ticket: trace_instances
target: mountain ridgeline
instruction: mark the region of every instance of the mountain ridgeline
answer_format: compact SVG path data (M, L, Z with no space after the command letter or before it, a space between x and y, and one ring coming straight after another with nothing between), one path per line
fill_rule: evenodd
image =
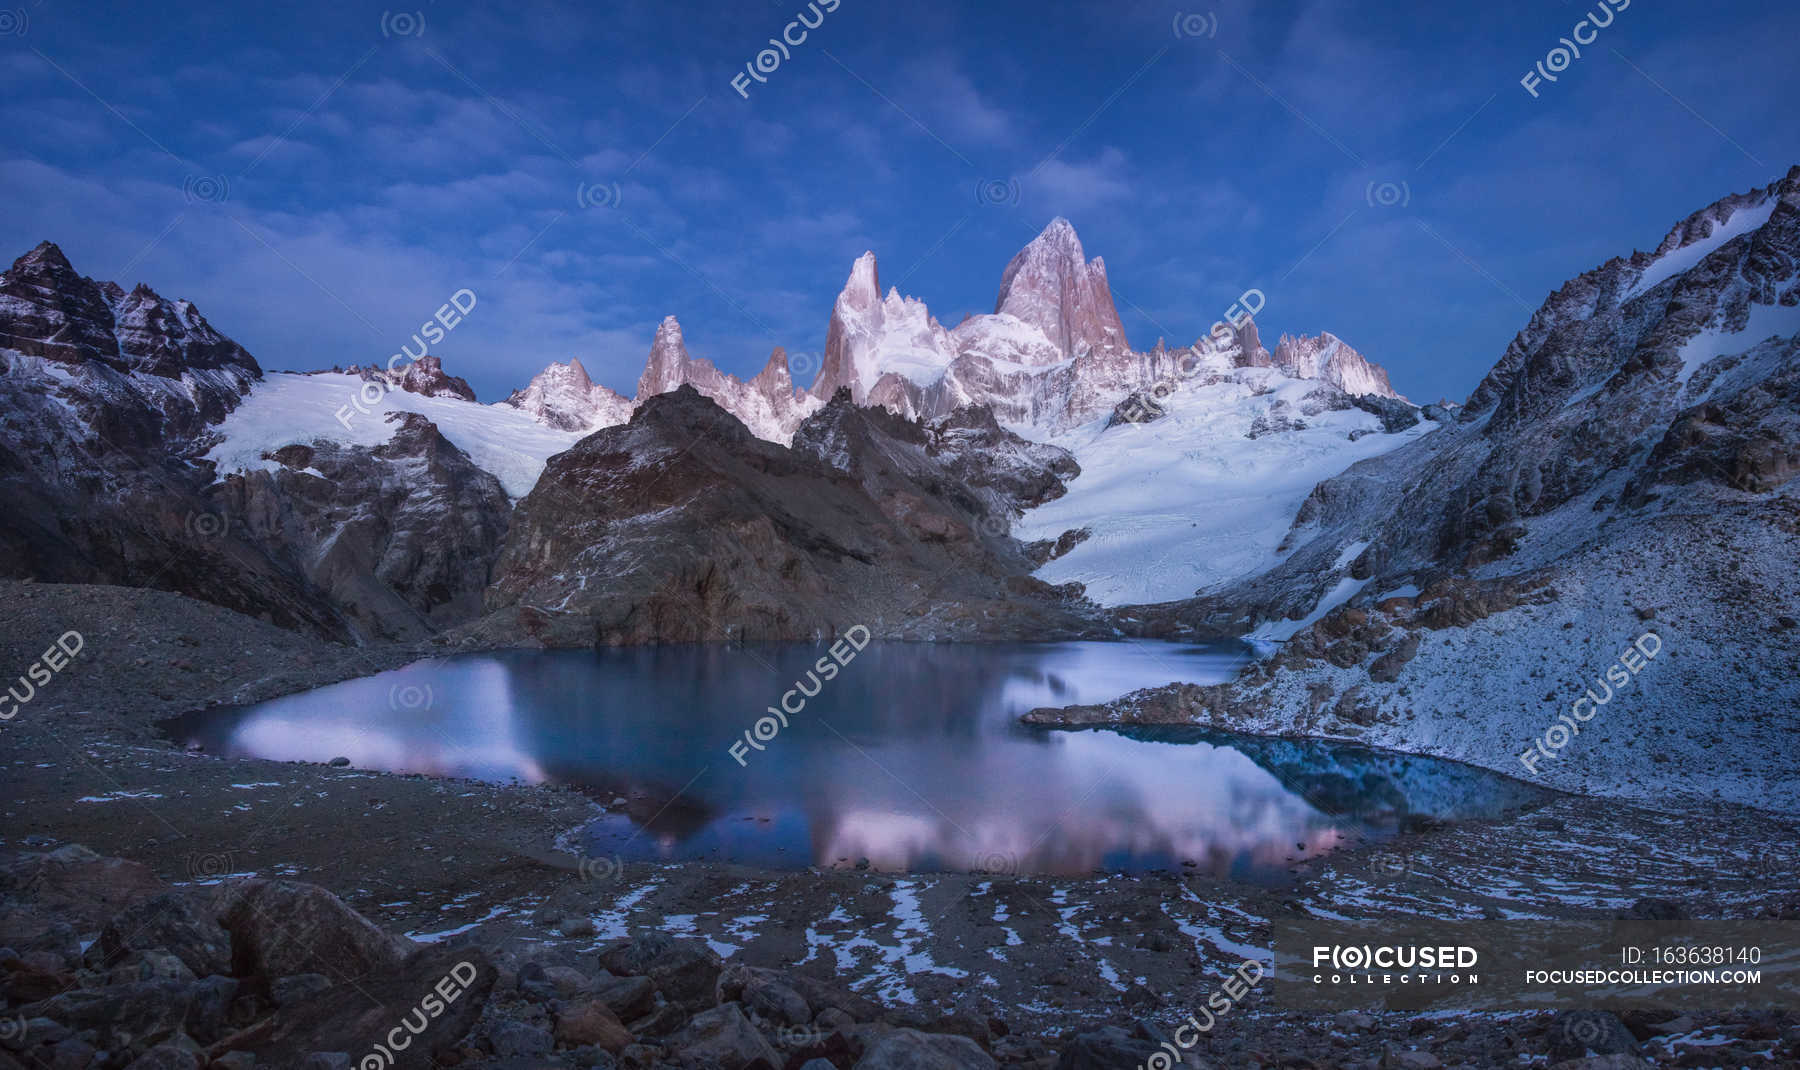
M1551 294L1463 406L1412 406L1378 366L1336 335L1282 336L1271 352L1250 317L1192 347L1131 348L1100 258L1088 258L1071 224L1058 218L1004 267L994 310L945 329L920 300L882 289L873 253L858 258L832 308L814 382L797 384L782 348L748 381L690 355L675 317L661 321L633 398L593 382L578 359L553 364L501 403L485 406L432 355L400 371L269 373L188 303L85 278L47 241L0 275L0 481L12 506L0 520L7 576L169 589L332 640L572 646L714 639L812 639L863 623L878 637L949 639L1242 635L1260 628L1299 629L1330 608L1404 587L1496 579L1547 568L1585 539L1655 539L1643 518L1698 502L1723 515L1761 515L1800 469L1796 411L1800 169L1775 185L1720 201L1679 224L1657 250L1607 262ZM1276 464L1303 435L1323 480L1282 507L1290 529L1200 589L1163 589L1141 606L1091 600L1079 567L1086 527L1023 542L1014 531L1035 509L1131 478L1133 456L1212 412L1242 420L1234 448L1256 464ZM310 419L308 405L246 453L241 406L370 385L383 399L357 423ZM1104 475L1082 474L1094 442L1131 447L1102 452ZM1215 550L1199 535L1179 551L1205 558ZM1057 583L1034 577L1060 558Z

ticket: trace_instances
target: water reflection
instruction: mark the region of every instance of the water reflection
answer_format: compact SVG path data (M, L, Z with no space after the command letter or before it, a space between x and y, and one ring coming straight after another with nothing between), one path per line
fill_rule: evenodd
M1239 738L1195 730L1052 732L1021 726L1017 716L1037 706L1097 702L1170 680L1208 683L1229 677L1245 656L1239 647L1156 644L876 645L869 646L742 766L727 751L823 650L807 644L699 645L573 652L511 651L435 660L242 709L205 711L170 724L171 733L224 753L318 762L342 755L359 767L576 785L610 808L581 835L589 854L671 859L704 858L780 867L848 865L863 859L884 870L968 870L1045 873L1194 868L1256 880L1283 872L1292 859L1330 849L1348 836L1385 835L1405 821L1484 816L1533 801L1525 786L1469 767L1329 745Z

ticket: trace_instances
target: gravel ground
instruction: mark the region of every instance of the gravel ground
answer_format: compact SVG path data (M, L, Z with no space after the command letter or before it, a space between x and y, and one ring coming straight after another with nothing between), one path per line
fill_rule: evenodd
M1600 917L1645 895L1681 901L1698 917L1800 916L1790 876L1800 870L1800 838L1792 820L1739 806L1695 801L1670 810L1569 795L1528 816L1424 831L1298 864L1288 885L1265 889L1193 876L1077 879L855 872L771 872L714 864L600 866L583 877L557 841L602 809L573 790L450 780L185 753L154 734L156 721L204 705L259 700L401 665L441 647L334 648L173 594L124 588L1 583L0 674L21 673L66 631L81 633L80 651L0 731L7 789L0 847L40 849L70 842L142 863L171 883L211 883L232 875L286 876L324 885L384 927L419 940L586 957L609 939L652 929L706 940L729 959L829 977L887 1005L903 1020L970 1010L1000 1018L1041 1061L1080 1030L1143 1019L1172 1030L1249 954L1265 947L1279 917L1376 915ZM1417 1049L1448 1066L1551 1065L1544 1017L1289 1016L1259 994L1209 1042L1214 1065L1440 1066L1398 1054ZM1679 1037L1646 1044L1657 1065L1800 1065L1800 1030L1787 1020L1700 1019L1687 1050ZM560 918L589 917L595 931L564 937ZM1700 1044L1725 1027L1725 1046Z

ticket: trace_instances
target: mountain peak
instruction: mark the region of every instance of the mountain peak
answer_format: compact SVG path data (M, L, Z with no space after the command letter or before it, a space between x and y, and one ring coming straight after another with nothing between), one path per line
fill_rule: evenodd
M58 245L51 241L44 240L14 261L10 273L42 274L47 273L66 273L71 275L75 274L73 266Z
M877 259L873 251L866 251L853 262L851 271L842 293L847 295L853 292L859 295L879 296L880 291Z
M1059 215L1010 261L1003 274L995 312L1009 314L1037 328L1057 346L1065 359L1089 350L1130 348L1111 296L1102 259L1087 261L1079 238L1070 222Z
M1352 395L1376 395L1393 398L1400 397L1392 387L1385 369L1371 361L1341 339L1328 331L1323 331L1315 337L1282 335L1271 357L1272 365L1293 378L1325 380Z
M663 317L657 328L644 370L641 374L636 395L640 401L666 392L687 381L688 356L681 327L674 314Z

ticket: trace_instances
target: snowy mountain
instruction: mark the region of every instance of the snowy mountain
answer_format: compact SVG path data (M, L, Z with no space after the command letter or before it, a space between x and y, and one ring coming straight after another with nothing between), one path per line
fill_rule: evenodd
M941 419L968 405L988 406L1004 425L1029 438L1046 439L1104 415L1135 393L1187 381L1194 362L1224 355L1234 367L1277 367L1290 378L1325 381L1350 394L1398 398L1384 371L1330 334L1288 340L1278 362L1263 348L1249 310L1187 349L1169 349L1160 341L1148 352L1131 349L1114 303L1102 258L1088 259L1073 225L1059 217L1011 259L1001 275L994 313L969 317L947 330L920 299L881 289L876 255L867 251L854 262L831 311L821 369L809 389L795 394L780 349L760 375L744 383L687 354L678 323L670 316L659 327L631 406L687 382L743 421L760 437L786 444L800 421L844 388L856 404L879 405L908 418ZM569 365L553 364L508 401L556 428L594 430L623 421L630 410L617 395L584 381L569 383Z
M1295 515L1276 566L1180 603L1135 608L1120 617L1132 632L1161 635L1258 635L1279 644L1279 652L1230 685L1143 694L1077 719L1201 722L1257 732L1352 738L1455 756L1567 789L1665 797L1702 785L1730 784L1733 799L1752 805L1792 794L1792 776L1743 777L1774 753L1790 753L1800 702L1797 542L1800 519L1800 166L1774 184L1720 200L1677 224L1654 250L1608 260L1551 293L1451 421L1317 484ZM1546 751L1532 748L1560 718L1579 728ZM1707 745L1668 767L1671 741L1699 737ZM1079 503L1081 479L1046 510Z
M511 499L521 498L531 490L548 457L571 447L585 432L556 429L505 403L480 404L455 394L429 394L399 389L365 390L363 384L370 381L355 373L304 373L267 373L231 414L219 423L203 459L214 465L221 478L230 474L277 470L281 463L272 457L285 445L326 443L375 449L393 438L407 413L424 416L480 468L498 479Z
M866 251L855 263L833 309L820 373L809 393L822 401L845 387L856 404L880 404L904 415L918 415L926 405L922 391L940 381L957 352L948 334L919 299L903 297L894 288L881 297L875 254Z
M1098 257L1089 262L1072 224L1058 216L1006 265L994 314L1008 315L1036 329L1049 339L1063 358L1071 358L1090 350L1104 349L1125 350L1129 348L1122 323L1113 302L1103 260Z
M1315 337L1282 335L1271 357L1272 366L1295 379L1321 379L1352 395L1375 395L1397 399L1401 397L1393 390L1385 370L1369 361L1360 353L1329 332L1324 332Z
M689 357L678 320L670 315L659 324L634 399L627 399L602 385L592 383L578 360L552 364L504 402L557 429L590 432L627 422L635 408L648 399L687 384L724 407L765 440L786 444L800 422L823 402L795 391L784 348L776 347L761 372L747 382L720 371L708 360Z
M551 428L567 431L589 431L623 422L629 418L633 405L631 400L602 385L593 383L578 358L565 363L552 362L523 389L515 391L504 403L519 409Z

